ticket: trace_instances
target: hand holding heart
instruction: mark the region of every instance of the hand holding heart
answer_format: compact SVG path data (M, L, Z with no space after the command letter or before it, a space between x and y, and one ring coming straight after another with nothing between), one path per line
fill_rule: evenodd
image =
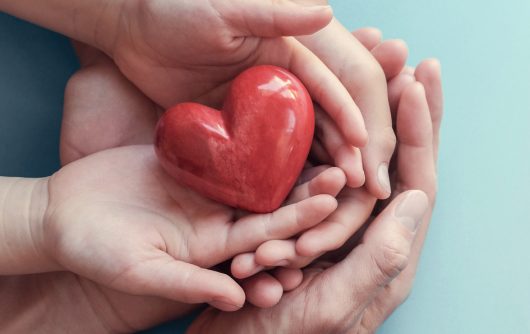
M64 163L107 148L142 143L148 144L153 142L156 119L156 110L152 102L148 99L135 87L127 82L112 62L104 55L93 52L81 52L81 63L89 65L73 77L67 88L61 143L61 155ZM341 224L324 224L319 228L321 236L328 236L320 240L336 241L335 245L339 244L349 237L363 221L360 212L371 211L375 202L370 196L356 198L352 197L345 202L346 194L342 194L338 214L334 214L338 222L349 221L343 225L348 231L335 229ZM325 149L334 152L344 143L342 135L328 118L323 118L320 111L317 120L325 135L318 138ZM247 288L256 286L255 282L260 281L259 286L263 287L263 277L270 274L262 273L257 280L244 284L246 295L251 301L261 305L271 305L277 302L281 295L282 287L278 288L274 282L274 291L281 291L271 302L270 297ZM404 64L396 63L392 52L374 55L383 66L386 73L391 73L397 68L401 69ZM242 261L243 266L236 270L242 276L248 276L248 272L256 272L255 263L252 259L250 268ZM379 48L400 50L400 45L391 40L380 44ZM314 251L324 251L334 249L334 244L320 244L312 245ZM363 40L371 42L369 31L361 30L355 34ZM302 187L300 193L305 191L309 195L318 194L318 187ZM273 252L274 256L286 257L293 254L290 244L283 253ZM319 180L324 180L327 176L328 181L321 183L322 188L330 181L329 174L323 174ZM341 181L340 173L335 172L331 180ZM289 266L301 265L302 261L295 260L290 262ZM86 95L88 91L97 93L98 98L95 102L92 95ZM260 247L260 256L266 255L264 251L267 247ZM357 217L355 221L348 220L350 215ZM376 41L372 46L379 45L380 41ZM267 257L267 263L270 264L271 258ZM345 203L358 204L346 206ZM91 54L96 53L96 60ZM304 261L311 259L305 256ZM307 241L311 242L311 238L306 238Z
M57 265L50 270L68 270L113 289L131 294L156 296L187 303L210 303L225 310L234 310L242 306L246 297L241 287L227 275L206 269L225 261L240 253L251 251L267 240L285 238L309 230L336 209L337 204L334 196L343 188L344 182L320 182L318 178L297 187L286 205L269 214L255 214L237 218L234 209L206 199L179 185L161 169L151 145L119 148L100 152L74 162L63 168L49 180L49 199L43 226L36 229L44 232L37 240L43 240L43 250ZM311 197L306 196L308 187L314 191Z

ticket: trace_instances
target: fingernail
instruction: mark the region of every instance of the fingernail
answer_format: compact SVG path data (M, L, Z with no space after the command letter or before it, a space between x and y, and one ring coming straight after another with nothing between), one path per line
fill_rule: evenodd
M428 207L428 198L423 192L419 191L411 191L398 205L395 210L394 216L406 227L411 231L415 232L425 213Z
M234 311L238 310L243 306L239 306L232 303L222 298L218 299L216 299L212 300L209 304L214 307L224 311Z
M383 163L379 165L377 174L378 176L378 181L380 185L385 191L388 194L392 193L391 192L391 187L389 178L388 165L387 163Z

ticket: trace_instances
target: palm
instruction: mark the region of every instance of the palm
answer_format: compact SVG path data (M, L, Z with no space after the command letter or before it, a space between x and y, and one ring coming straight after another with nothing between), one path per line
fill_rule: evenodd
M152 145L119 148L97 153L68 165L55 174L50 181L50 198L45 224L48 244L55 259L65 268L98 283L126 293L163 296L177 300L192 302L205 301L194 296L189 280L198 285L197 290L204 284L213 284L207 288L226 289L226 283L234 289L241 289L226 275L204 269L225 261L240 253L253 251L263 242L273 239L284 239L316 225L335 209L335 201L330 195L318 195L281 208L270 214L251 214L235 220L235 209L211 201L179 185L162 170L158 163Z
M209 17L194 18L188 22L175 22L174 15L164 15L158 12L151 16L158 18L156 22L148 21L148 13L142 11L131 35L122 37L123 43L117 45L113 57L123 73L154 101L166 108L179 102L199 100L204 103L216 104L231 80L244 69L258 63L264 49L259 38L225 40L234 33L220 20L214 21ZM197 33L190 38L185 34L175 34L176 31L186 31L197 22L207 22L209 29L197 29ZM281 38L265 42L268 52L275 53L282 49ZM157 10L156 4L149 10ZM185 30L181 25L188 25Z

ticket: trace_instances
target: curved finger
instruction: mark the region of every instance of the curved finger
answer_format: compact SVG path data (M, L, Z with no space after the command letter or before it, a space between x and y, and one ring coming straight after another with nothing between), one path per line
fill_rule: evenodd
M235 311L243 306L245 299L245 295L241 287L228 275L211 270L201 268L192 264L176 260L164 252L160 252L153 260L142 262L114 278L112 282L106 282L106 285L126 293L138 295L154 296L185 303L206 303L225 311Z
M415 77L412 75L404 73L400 73L400 74L389 81L388 86L388 98L391 112L393 121L395 117L401 96L406 86L415 81L416 81Z
M335 197L341 191L345 184L346 180L343 171L336 167L329 167L310 180L297 186L293 189L285 203L287 205L292 204L319 194L327 194Z
M232 225L228 232L225 243L228 254L234 255L254 250L261 244L267 240L282 239L288 238L301 232L319 223L337 208L337 202L335 198L329 195L322 195L314 196L294 204L282 207L269 214L255 214L246 216L240 219Z
M283 287L280 281L267 272L261 272L245 280L241 283L246 295L246 300L250 303L261 308L268 308L277 304L280 300L283 294Z
M317 256L317 255L310 257L299 255L296 250L296 239L290 239L288 240L272 240L264 243L255 251L255 261L257 265L267 267L279 267L298 268L302 268L313 261Z
M303 82L311 96L326 112L330 116L340 129L342 134L350 145L358 147L362 147L367 143L368 137L363 117L358 107L342 83L328 67L312 52L306 48L294 38L285 38L265 41L260 44L260 56L259 63L272 64L288 68L292 72ZM270 52L271 49L282 50L281 52Z
M323 29L310 36L298 37L301 41L313 51L337 76L344 85L350 95L361 110L369 138L368 143L361 149L367 189L378 198L387 198L391 192L387 169L389 162L394 151L395 141L388 104L387 83L384 72L372 54L335 19ZM340 126L340 121L333 119ZM340 48L340 53L336 51Z
M231 274L236 278L240 279L244 279L252 276L268 268L264 266L258 264L255 259L256 259L254 252L248 252L246 253L238 254L232 259L231 264Z
M403 69L405 65L406 61L408 57L408 48L406 44L403 40L397 39L392 40L387 40L378 45L371 50L372 54L382 68L385 74L386 79L389 80L399 74Z

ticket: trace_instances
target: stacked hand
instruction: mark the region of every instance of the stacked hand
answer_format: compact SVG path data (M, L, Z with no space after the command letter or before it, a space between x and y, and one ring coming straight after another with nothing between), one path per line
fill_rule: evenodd
M42 229L42 248L49 256L49 270L68 270L77 274L53 274L27 279L37 291L53 276L54 281L64 282L64 291L81 291L97 325L110 330L131 331L181 314L190 307L183 303L208 303L223 310L238 310L245 298L256 306L275 306L265 311L248 305L233 315L212 309L204 313L193 326L193 332L240 331L289 332L295 331L324 332L348 331L353 328L372 330L395 308L410 288L427 225L417 226L427 210L426 223L430 218L435 192L435 161L442 100L438 64L432 61L423 62L416 71L404 67L407 50L402 41L381 42L377 29L363 29L351 35L335 20L331 20L330 7L302 5L291 1L114 1L100 11L95 25L83 15L98 6L74 0L77 5L75 23L63 32L102 49L103 53L80 43L76 45L84 68L68 83L60 151L63 163L70 163L49 180L49 201ZM284 206L272 214L241 216L232 209L205 199L177 185L159 169L150 146L127 146L152 143L154 125L163 109L175 103L192 100L218 107L232 79L248 66L271 63L289 69L301 79L319 106L312 160L341 167L319 166L306 170ZM233 257L232 272L241 282L246 294L231 277L208 268ZM18 4L0 1L0 7L17 15ZM60 30L69 22L34 20ZM52 293L59 309L69 309L68 301ZM394 130L399 138L389 179L388 170L396 141ZM394 191L391 200L375 204L390 195L391 185ZM69 7L57 0L58 11ZM41 3L26 18L33 19ZM316 309L320 302L330 313ZM95 26L87 35L85 26Z
M105 56L86 49L81 51L81 60L89 65L72 80L69 85L65 115L74 124L82 117L89 116L92 121L101 120L100 113L110 117L116 117L117 121L104 123L118 126L111 132L118 135L102 145L116 146L129 144L127 133L150 133L156 121L157 109L132 86L122 85L125 98L119 99L117 95L109 94L109 89L102 89L100 97L101 108L94 107L90 112L83 113L83 92L96 87L102 82L103 74L118 83L125 83L119 72ZM250 268L242 268L247 274L239 273L241 277L250 275L270 264L287 260L287 267L302 267L326 250L338 247L361 226L365 223L372 212L376 199L365 189L343 190L339 196L339 209L325 221L332 224L317 225L314 231L329 230L330 238L320 238L321 243L316 244L315 248L307 247L307 256L301 256L296 251L296 243L292 241L272 241L261 246L256 255L272 253L271 257L264 256L262 264L256 264L255 257L251 252L252 261L241 261L251 264ZM389 81L389 98L392 108L395 112L404 88L416 79L409 68L402 70L406 49L400 41L391 41L380 43L378 31L371 29L363 29L353 34L367 47L371 48L374 55L381 65ZM277 271L273 273L279 281L271 280L268 274L262 273L243 283L247 297L250 301L262 306L269 306L275 304L281 295L282 288L292 289L295 285L281 284L284 273ZM435 116L435 130L439 127L441 104L440 78L435 63L426 62L420 65L416 74L418 78L427 88L427 96L434 110L430 112ZM385 317L396 305L396 300L401 300L403 294L410 289L417 259L427 226L421 228L419 237L415 240L414 251L411 256L412 264L393 281L392 286L401 286L394 290L401 295L392 297L392 307L388 307ZM144 122L135 126L125 128L119 118L127 115L116 113L110 113L111 109L104 105L123 106L136 115L150 119L152 123ZM433 195L434 188L421 187L410 184L403 189L421 188ZM76 141L77 137L64 135L63 139L70 138L74 144L82 142L86 144L86 140ZM304 174L306 178L319 173L317 168ZM63 158L77 150L62 150ZM291 279L296 276L301 280L301 276L289 271L288 275ZM402 170L407 172L414 164L402 166ZM142 103L125 104L133 99ZM412 106L405 104L402 108L411 110ZM149 142L152 137L151 133L144 138ZM310 240L311 233L307 232L306 239ZM276 252L277 246L285 251ZM326 240L330 243L327 247ZM268 247L272 252L267 252ZM113 108L119 110L124 108Z

